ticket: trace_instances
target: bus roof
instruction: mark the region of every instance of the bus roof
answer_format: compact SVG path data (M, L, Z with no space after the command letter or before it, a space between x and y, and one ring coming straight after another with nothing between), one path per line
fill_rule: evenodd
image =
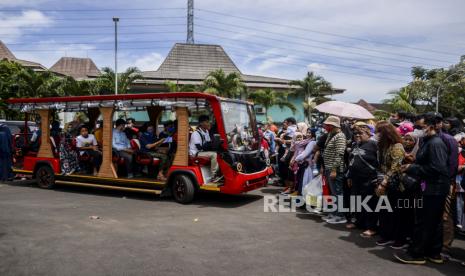
M56 97L34 98L22 98L10 99L6 102L10 104L25 103L45 103L56 102L60 103L69 102L98 101L139 100L159 99L170 98L168 99L185 98L193 98L215 100L221 100L237 102L243 103L247 103L246 101L224 98L219 97L214 95L201 92L164 92L160 93L151 93L129 94L107 95L72 96Z
M154 93L132 94L106 95L84 96L53 97L43 98L31 98L11 99L7 100L10 109L20 110L22 112L30 112L39 109L61 109L71 111L78 111L90 108L103 107L109 107L113 106L116 110L124 110L135 109L136 111L149 106L179 106L194 107L205 106L207 101L225 101L246 104L251 104L245 101L218 97L210 94L198 92L171 92L167 93Z

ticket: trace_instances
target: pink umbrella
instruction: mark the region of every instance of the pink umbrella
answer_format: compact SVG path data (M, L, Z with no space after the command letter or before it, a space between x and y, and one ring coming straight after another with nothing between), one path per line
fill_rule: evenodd
M363 107L359 105L340 101L328 101L316 106L315 109L323 113L327 113L333 115L341 117L360 119L374 119L374 116L367 110Z

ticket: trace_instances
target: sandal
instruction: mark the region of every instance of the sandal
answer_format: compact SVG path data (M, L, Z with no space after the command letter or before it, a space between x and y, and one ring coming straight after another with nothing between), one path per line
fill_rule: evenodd
M163 182L167 181L167 178L166 177L162 175L158 175L157 180L159 181L163 181Z
M346 229L355 229L357 226L353 223L349 223L345 225Z
M361 237L366 238L370 238L376 235L376 232L368 230L365 231L360 234Z

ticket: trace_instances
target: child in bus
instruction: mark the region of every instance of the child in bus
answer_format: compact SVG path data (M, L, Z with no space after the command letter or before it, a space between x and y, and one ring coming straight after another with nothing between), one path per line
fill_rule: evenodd
M102 155L100 151L98 151L98 144L96 139L93 134L89 134L89 130L88 126L83 125L80 129L80 135L76 139L76 146L81 156L85 154L89 155L93 166L93 174L96 176L102 162Z

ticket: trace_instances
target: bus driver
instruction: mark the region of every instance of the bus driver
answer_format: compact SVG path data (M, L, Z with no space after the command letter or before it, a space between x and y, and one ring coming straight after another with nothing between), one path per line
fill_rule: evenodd
M210 158L210 166L212 179L211 182L217 182L220 180L218 163L217 160L217 153L211 150L211 139L209 131L211 127L211 124L208 115L201 115L199 118L199 124L196 130L192 133L189 144L189 155L194 157L198 156Z

